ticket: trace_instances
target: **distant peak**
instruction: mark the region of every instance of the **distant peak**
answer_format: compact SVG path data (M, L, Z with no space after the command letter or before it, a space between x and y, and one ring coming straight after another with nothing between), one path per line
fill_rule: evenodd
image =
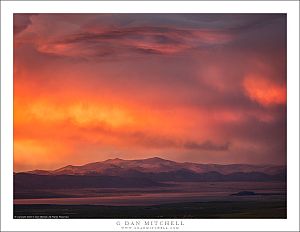
M161 161L159 162L164 161L168 161L170 160L163 159L159 157L150 157L152 158L148 158L144 160L151 161Z
M126 161L128 162L133 161L144 161L159 162L164 162L168 161L169 162L173 162L165 159L163 159L159 157L152 157L150 158L141 159L133 160L126 160L118 158L110 159L105 160L104 163L118 163Z
M54 172L65 170L69 170L74 168L76 166L70 165L66 165L68 166L65 166L61 168L54 170Z
M112 159L108 159L103 162L117 162L124 161L124 160L119 158L116 158Z
M61 169L66 169L71 168L69 169L76 167L72 165L68 165L66 166Z
M158 157L154 157L150 158L147 159L151 160L164 160L162 158Z

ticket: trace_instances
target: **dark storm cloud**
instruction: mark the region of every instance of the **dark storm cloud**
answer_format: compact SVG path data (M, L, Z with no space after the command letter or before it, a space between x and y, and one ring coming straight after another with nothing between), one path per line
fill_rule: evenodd
M187 140L188 139L183 137L179 138L171 135L164 135L141 131L122 131L116 130L104 123L101 124L87 130L94 133L98 135L98 136L102 134L107 136L108 135L113 137L120 138L126 143L136 144L134 145L139 146L158 149L157 148L179 149L217 152L228 151L230 148L230 143L226 142L221 144L216 143L210 140L203 141ZM87 131L84 127L80 129L84 131Z
M229 146L230 144L231 143L227 142L223 144L218 144L208 140L203 142L197 141L184 141L187 140L182 138L180 139L176 139L171 137L154 135L150 135L140 132L136 132L130 135L133 136L137 143L141 143L148 146L156 148L158 147L173 148L181 148L189 150L208 151L215 151L213 152L225 151L229 150Z
M222 127L222 132L230 137L234 136L245 141L256 141L259 143L263 143L270 146L275 142L273 141L278 141L285 136L286 132L286 109L283 105L283 107L277 107L271 111L274 117L274 121L260 121L253 117L248 116L246 122L242 122L228 123L220 125L218 126ZM284 139L281 141L282 143Z
M107 47L112 48L110 52L112 56L121 53L128 53L141 52L145 54L150 53L170 55L185 51L192 48L225 44L229 42L233 39L231 35L221 32L193 29L180 29L164 27L132 27L128 28L121 28L117 30L109 30L90 32L82 32L61 38L39 46L38 51L53 54L69 56L77 56L84 55L97 56L107 49ZM80 49L84 49L86 53L70 53L71 48L73 50Z
M193 141L189 141L184 144L184 146L185 148L190 149L201 150L218 151L227 151L229 148L230 143L220 144L214 144L214 143L210 141L206 141L201 143L198 143Z
M37 14L32 14L26 13L22 14L18 13L19 14L14 14L14 19L13 17L14 22L13 25L14 35L15 35L23 31L24 30L32 23L30 17L33 15L39 15Z

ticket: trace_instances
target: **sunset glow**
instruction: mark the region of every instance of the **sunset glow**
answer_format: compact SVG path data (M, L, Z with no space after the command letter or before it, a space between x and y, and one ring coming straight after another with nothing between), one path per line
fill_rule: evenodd
M39 169L54 169L70 164L77 165L113 158L136 159L156 156L181 162L226 163L286 164L286 16L281 14L14 14L14 171L21 171Z

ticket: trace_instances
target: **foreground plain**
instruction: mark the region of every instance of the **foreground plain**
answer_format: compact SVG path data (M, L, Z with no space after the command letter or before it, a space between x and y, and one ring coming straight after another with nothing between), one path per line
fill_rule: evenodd
M209 218L213 219L220 218L265 218L263 219L272 218L282 219L286 218L286 201L257 202L253 201L241 201L237 202L223 201L215 201L213 202L197 202L181 203L167 204L148 206L114 206L92 205L14 205L14 218L34 218L34 216L65 216L67 218L108 218L183 218Z

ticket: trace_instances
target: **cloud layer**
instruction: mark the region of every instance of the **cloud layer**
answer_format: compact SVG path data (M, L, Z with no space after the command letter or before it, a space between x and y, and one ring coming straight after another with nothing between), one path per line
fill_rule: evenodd
M286 160L286 16L282 14L14 14L14 141L15 151L14 158L16 171L38 168L53 168L68 164L78 164L117 157L130 159L157 156L180 161L189 161L211 163L269 163L284 164Z

